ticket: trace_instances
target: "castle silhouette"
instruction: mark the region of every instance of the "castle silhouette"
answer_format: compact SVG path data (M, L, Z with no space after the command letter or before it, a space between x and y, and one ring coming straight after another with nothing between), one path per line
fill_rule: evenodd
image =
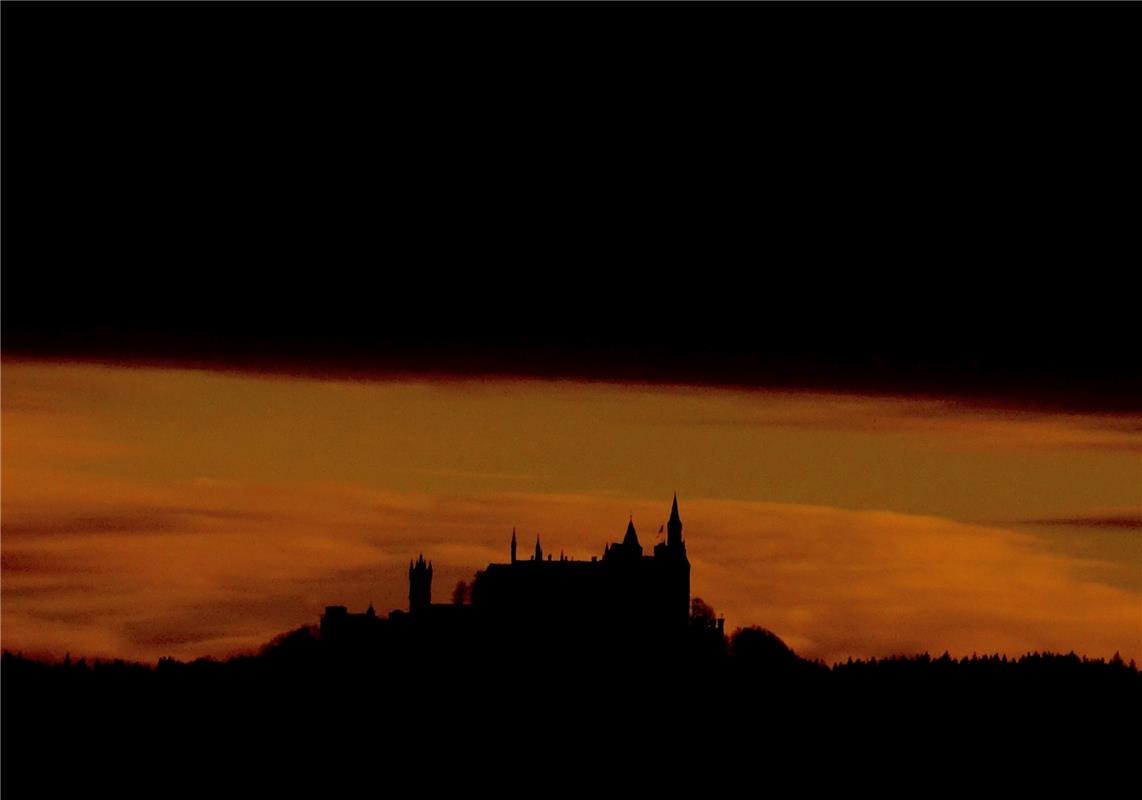
M642 649L682 641L690 622L690 566L675 494L666 530L666 540L655 545L651 555L645 555L631 517L622 541L606 544L602 556L583 561L545 554L538 536L531 557L519 559L517 534L513 529L510 545L510 562L490 564L476 575L470 591L470 603L432 603L433 566L422 554L409 564L409 611L393 611L386 620L378 617L372 605L363 613L353 614L344 606L327 606L320 622L321 641L340 647L360 646L396 627L441 636L460 637L478 635L482 641L521 642L560 642L567 647L609 642Z

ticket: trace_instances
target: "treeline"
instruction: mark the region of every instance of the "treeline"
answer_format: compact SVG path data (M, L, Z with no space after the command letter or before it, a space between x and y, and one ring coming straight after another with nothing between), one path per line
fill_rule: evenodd
M720 766L761 762L847 786L848 776L884 769L885 758L923 775L950 773L981 762L974 753L1008 753L1012 740L1055 763L1059 751L1073 764L1077 748L1097 751L1102 764L1125 764L1139 737L1115 733L1142 713L1142 679L1134 662L1060 654L889 657L829 665L800 658L771 632L754 626L716 637L700 628L681 651L630 659L599 651L573 661L527 650L481 652L479 640L465 642L463 650L429 641L426 651L385 647L348 651L328 647L311 627L281 635L255 655L186 661L164 658L151 665L120 660L70 659L49 663L6 651L2 655L3 789L15 798L46 784L77 789L137 780L144 791L176 776L200 774L218 782L233 774L284 779L289 793L299 775L369 783L381 771L432 774L434 788L459 790L497 764L525 788L550 778L551 764L602 764L621 779L704 794ZM560 766L560 780L592 779L596 772Z
M925 678L935 680L1071 679L1075 678L1103 680L1142 687L1142 678L1134 658L1127 662L1117 652L1110 659L1081 656L1075 653L1033 652L1010 658L1005 654L974 654L956 659L947 652L935 658L928 653L864 659L852 659L832 665L798 656L774 633L752 625L714 641L706 630L690 639L684 655L697 665L733 664L735 670L755 668L768 673L780 672L821 678L827 676L838 684L878 683ZM1 662L6 680L19 680L21 676L68 676L118 682L137 680L147 675L217 677L327 666L338 663L342 653L327 653L314 626L306 626L276 637L254 655L241 655L223 659L204 657L185 662L166 656L153 665L120 659L73 659L69 654L60 662L33 659L4 649ZM447 669L463 669L465 665L455 663L440 665Z
M1133 658L1128 663L1117 653L1110 658L1081 656L1075 653L1031 652L1013 658L1003 654L973 655L956 658L947 653L934 657L928 653L850 660L832 665L799 657L775 633L756 627L736 629L729 637L711 637L708 630L693 631L681 656L688 669L703 677L718 676L738 680L756 677L781 677L796 681L822 681L836 689L918 684L987 686L1006 687L1024 681L1036 684L1053 680L1062 687L1077 683L1135 690L1142 688L1142 677ZM304 627L279 635L254 655L241 655L223 659L204 657L185 662L166 656L153 665L138 662L65 657L61 662L42 661L3 649L2 662L3 678L10 688L26 681L65 680L79 684L122 686L149 679L218 681L310 672L328 677L329 670L393 670L412 662L424 679L474 670L476 663L449 651L447 660L432 662L373 649L332 652L324 646L314 627ZM500 664L493 656L484 653L482 664ZM441 656L440 647L431 647L431 657ZM551 671L560 671L560 664L546 664Z
M1126 663L1117 651L1111 659L1081 657L1073 651L1066 654L1034 651L1009 659L1006 654L973 655L955 659L947 652L935 659L927 653L909 656L900 655L877 659L859 660L849 659L845 662L833 665L830 671L847 679L859 679L872 676L889 679L895 676L908 676L922 674L937 676L966 676L979 677L1012 675L1035 676L1051 675L1061 677L1079 674L1117 679L1138 679L1139 671L1134 658Z

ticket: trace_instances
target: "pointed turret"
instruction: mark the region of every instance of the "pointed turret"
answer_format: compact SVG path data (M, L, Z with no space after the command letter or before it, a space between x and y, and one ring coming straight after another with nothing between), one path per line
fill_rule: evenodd
M514 564L517 560L517 544L516 529L513 527L510 549L511 563Z
M624 558L638 558L642 556L643 549L638 539L633 523L633 515L630 520L621 546L621 552Z
M682 522L679 515L678 507L677 494L675 493L671 512L669 520L667 524L667 545L672 548L677 548L682 546Z
M624 547L640 547L635 528L633 525L633 516L631 516L623 542Z
M539 536L537 535L536 545L535 550L534 559L537 561L543 561L543 553L541 545Z

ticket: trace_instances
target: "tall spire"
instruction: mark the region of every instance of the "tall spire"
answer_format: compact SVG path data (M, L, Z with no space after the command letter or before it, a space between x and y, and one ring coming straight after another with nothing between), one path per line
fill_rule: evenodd
M536 561L543 561L543 552L541 547L540 540L539 536L537 535L535 551L534 557Z
M667 540L668 547L678 547L682 545L682 522L680 518L678 508L677 494L675 491L670 517L667 526L668 535Z
M517 559L517 540L515 527L513 527L510 549L511 563L516 563Z

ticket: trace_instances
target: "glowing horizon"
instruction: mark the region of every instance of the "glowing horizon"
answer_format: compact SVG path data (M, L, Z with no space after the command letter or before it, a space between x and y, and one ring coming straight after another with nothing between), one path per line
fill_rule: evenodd
M727 630L753 623L771 629L802 655L827 661L925 651L961 655L1070 649L1094 657L1142 658L1142 417L988 410L945 400L518 380L399 380L356 382L172 369L15 362L3 371L3 647L31 654L133 658L224 656L254 649L279 633L316 621L325 604L405 608L407 559L422 551L435 563L434 600L447 600L453 585L493 561L504 561L513 526L525 543L542 534L545 549L587 559L618 538L632 513L644 546L651 546L677 489L693 571L692 591L727 617Z

